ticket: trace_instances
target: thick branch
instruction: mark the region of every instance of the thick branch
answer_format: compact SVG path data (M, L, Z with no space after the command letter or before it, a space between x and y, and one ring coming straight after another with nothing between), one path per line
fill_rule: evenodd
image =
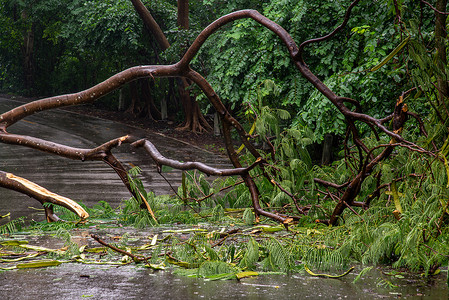
M0 187L2 187L20 192L36 199L42 204L47 203L51 203L57 205L62 206L68 209L78 215L81 219L85 219L89 217L89 214L78 204L74 201L70 199L51 192L44 188L24 178L13 175L13 174L0 171Z
M160 65L158 66L139 66L133 67L116 74L104 81L86 90L76 93L57 96L34 101L20 106L0 115L0 130L5 132L7 127L28 116L40 111L74 105L89 103L94 101L119 88L125 84L139 78L150 77L171 77L179 75L180 71L176 65Z
M170 44L167 39L160 27L154 19L151 14L142 2L143 1L137 0L131 0L132 3L135 9L143 21L146 26L147 29L153 34L162 50L167 50L170 46Z
M199 162L181 162L164 157L150 141L142 139L133 143L132 146L137 147L143 147L149 154L156 163L160 172L161 168L163 165L182 170L189 170L196 169L208 175L219 176L226 176L243 175L248 173L252 169L256 166L261 163L261 159L256 160L252 165L246 168L223 169L219 169L211 167Z
M16 145L24 146L52 154L71 159L85 161L98 161L103 159L112 148L119 146L123 143L130 143L130 136L124 136L107 142L93 149L88 149L76 148L52 142L34 137L0 132L0 142Z
M6 133L0 133L0 141L4 143L24 146L60 156L71 159L86 161L103 161L113 168L129 191L133 196L138 197L131 187L127 175L127 171L121 163L112 155L111 150L113 148L119 146L123 143L130 143L131 141L129 136L125 136L109 141L98 147L91 149L84 149L71 147L33 137ZM141 198L154 220L156 221L156 218L149 204L142 195Z

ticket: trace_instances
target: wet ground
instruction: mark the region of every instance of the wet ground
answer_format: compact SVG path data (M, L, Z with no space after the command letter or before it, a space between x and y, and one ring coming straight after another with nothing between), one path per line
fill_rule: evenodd
M168 271L156 271L132 264L125 266L97 266L69 263L65 263L57 267L38 269L23 269L0 272L0 299L184 299L400 299L447 299L449 295L446 283L447 270L427 281L418 275L385 276L385 269L375 268L356 283L351 283L363 267L357 267L354 272L340 279L328 279L312 277L305 273L286 275L263 276L227 281L209 281L175 275ZM29 179L55 192L91 206L101 200L107 201L114 206L130 196L115 173L103 163L73 161L21 147L0 144L0 169ZM210 152L199 149L173 139L116 123L58 110L31 116L11 127L10 132L31 135L77 147L94 147L110 139L130 133L150 139L164 155L184 161L197 160L221 167L227 163L226 158L221 158ZM147 188L158 194L173 193L168 185L155 171L154 165L143 152L134 153L125 145L114 151L124 163L138 165L144 170L143 181ZM0 189L0 214L11 212L11 217L26 216L40 221L44 218L43 214L28 207L41 207L37 201L12 191ZM119 228L97 229L91 228L72 233L73 240L80 244L99 245L89 236L91 232L101 235L122 235L126 232L139 243L167 228L152 228L141 230L130 228ZM61 248L64 242L47 234L41 236L17 235L8 238L28 241L34 245L52 248ZM7 111L20 103L0 98L0 112ZM180 172L171 171L167 174L176 186L180 181ZM395 287L386 286L385 281L391 282Z
M359 265L352 273L339 279L330 279L313 277L304 272L290 275L268 275L246 278L240 280L212 281L175 275L170 270L156 271L134 264L123 266L99 265L89 265L66 263L59 266L42 269L25 269L0 272L0 299L81 299L85 298L100 299L295 299L447 299L449 295L446 283L446 269L439 275L427 280L418 275L403 273L399 276L389 276L386 268L374 268L354 284L353 280L362 269ZM131 228L121 228L95 229L80 229L71 236L76 243L99 247L88 235L93 232L101 236L119 236L127 232L137 246L149 241L149 237L157 234L162 238L167 228L158 228L143 230L138 230ZM16 240L27 240L31 244L46 247L58 248L63 246L63 242L47 235L40 236L16 235ZM386 285L387 280L393 287Z
M28 179L56 193L91 206L99 201L108 201L114 208L124 199L129 198L129 193L113 170L103 162L86 162L76 161L41 152L33 149L0 143L0 169ZM183 161L199 161L218 167L227 165L228 160L224 157L175 139L110 121L61 110L53 110L32 115L8 128L9 132L37 137L74 147L87 148L93 148L109 140L129 134L149 139L159 150L166 157ZM155 165L142 149L135 151L128 145L122 145L112 152L128 167L136 165L143 169L142 180L147 190L152 191L157 195L174 193L167 183L156 171ZM30 207L41 208L37 201L19 193L1 188L0 193L0 216L10 212L12 218L23 216L29 216L38 221L43 220L43 215ZM14 100L0 98L0 114L23 103ZM181 179L181 171L173 170L163 173L177 189L180 183Z
M116 267L104 266L87 266L72 264L64 264L58 267L35 270L19 270L0 273L0 282L2 286L0 293L1 299L81 299L85 298L100 299L249 299L447 299L447 293L438 289L438 280L426 286L412 287L406 283L400 287L395 289L379 288L375 285L377 278L368 278L355 284L350 281L354 278L340 279L329 279L315 278L298 275L263 276L243 279L239 281L208 281L174 275L166 271L159 271L155 273L147 269L131 266Z

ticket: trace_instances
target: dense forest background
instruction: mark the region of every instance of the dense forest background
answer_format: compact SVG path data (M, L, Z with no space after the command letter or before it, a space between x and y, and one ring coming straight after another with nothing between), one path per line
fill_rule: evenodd
M218 17L236 10L250 8L255 9L285 28L297 42L324 35L339 24L349 1L194 1L190 3L189 30L177 26L177 1L143 1L171 43L171 47L163 52L155 38L148 33L130 1L126 0L114 1L14 1L2 0L0 15L2 34L0 38L0 91L40 97L81 91L130 66L148 64L169 64L177 61L183 52L201 30ZM354 10L353 15L345 29L337 37L323 44L313 45L307 49L306 60L312 70L338 95L352 97L356 94L364 110L376 117L384 114L384 110L398 94L418 84L410 55L404 50L385 66L375 72L368 71L376 65L408 35L413 35L414 42L432 49L435 12L417 1L397 1L402 17L399 21L393 1L362 1ZM291 120L314 131L314 138L320 142L326 133L341 135L345 132L344 117L303 78L299 76L282 44L274 35L250 20L240 20L217 32L208 42L192 65L204 75L227 105L243 114L252 112L248 105L258 104L257 92L263 99L263 104L288 110L292 116ZM157 106L162 99L168 99L169 114L181 121L179 97L171 81L163 79L151 82L151 94ZM146 96L143 89L135 84L124 88L122 96L125 100L123 109L129 108L132 98L143 103ZM430 109L426 94L412 102L414 112ZM193 89L203 113L213 112L205 97ZM119 92L102 101L111 109L119 109ZM264 85L268 80L275 86ZM133 110L148 113L142 109Z

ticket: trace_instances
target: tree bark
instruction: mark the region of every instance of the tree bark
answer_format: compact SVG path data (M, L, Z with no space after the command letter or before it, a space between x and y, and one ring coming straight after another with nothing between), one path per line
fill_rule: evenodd
M184 79L177 80L178 86L178 91L184 108L185 120L182 126L177 129L180 130L190 130L196 133L200 133L205 131L212 130L212 127L208 124L200 110L198 105L195 99L191 97L188 91L189 83ZM165 50L170 47L170 44L162 30L152 16L150 12L140 0L130 0L144 23L146 28L156 39L161 49ZM178 1L178 26L183 29L189 29L189 24L188 14L189 12L189 4L188 0L181 1Z
M143 21L148 31L154 36L162 50L162 51L167 49L171 46L167 39L160 27L154 19L151 14L145 6L140 0L131 0L132 3L136 11L139 15Z
M178 6L177 25L182 29L189 29L189 1L187 0L178 0L177 2Z
M446 41L447 37L446 26L447 15L440 13L441 12L446 12L447 0L437 0L436 5L436 10L440 12L435 12L435 41L436 49L439 60L437 64L442 73L445 73L445 68L447 64L446 47ZM442 104L445 100L448 95L447 73L444 76L437 79L438 91L439 103Z
M82 219L86 219L89 215L79 204L72 200L49 191L46 189L24 178L13 175L13 174L0 171L0 187L11 189L27 195L36 199L42 204L47 203L51 203L57 205L62 206L70 210L78 215ZM60 220L54 214L51 207L46 207L45 211L48 222Z
M27 93L31 93L34 85L34 28L34 24L32 24L24 30L23 33L23 43L21 47L22 56L22 60L24 80L24 86ZM21 14L22 22L27 23L28 16L26 11L23 11Z

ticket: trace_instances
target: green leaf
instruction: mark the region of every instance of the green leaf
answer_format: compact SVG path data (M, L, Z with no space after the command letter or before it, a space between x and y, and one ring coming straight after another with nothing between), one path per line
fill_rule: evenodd
M234 275L237 277L238 281L239 280L246 277L258 276L259 274L258 272L250 271L243 271L245 272L241 272Z
M379 69L394 57L408 42L410 38L410 36L409 36L401 42L394 50L377 65L369 70L372 72L373 72ZM372 48L371 52L373 50Z
M369 266L371 267L366 267L357 275L353 281L354 284L363 276L371 270L373 269L373 266Z
M24 245L28 244L28 241L5 241L0 244L3 246L17 246Z
M257 261L259 260L259 245L255 240L254 238L250 237L250 238L247 244L246 251L244 256L240 262L239 266L243 268L245 268L252 269Z
M16 266L18 269L35 268L40 268L44 267L57 266L61 264L62 262L55 260L42 260L40 261L35 261L24 263L19 264Z
M164 263L155 264L149 263L151 264L147 264L144 266L152 269L155 270L166 270L166 267Z
M396 186L396 182L394 180L391 184L391 189L395 205L396 210L400 213L402 213L402 209L400 200L399 195L400 197L400 192L399 194Z
M354 267L352 267L345 272L339 275L320 274L315 273L310 270L305 264L304 266L304 270L305 268L306 272L313 276L317 277L334 278L339 278L345 276L351 272L353 271Z

